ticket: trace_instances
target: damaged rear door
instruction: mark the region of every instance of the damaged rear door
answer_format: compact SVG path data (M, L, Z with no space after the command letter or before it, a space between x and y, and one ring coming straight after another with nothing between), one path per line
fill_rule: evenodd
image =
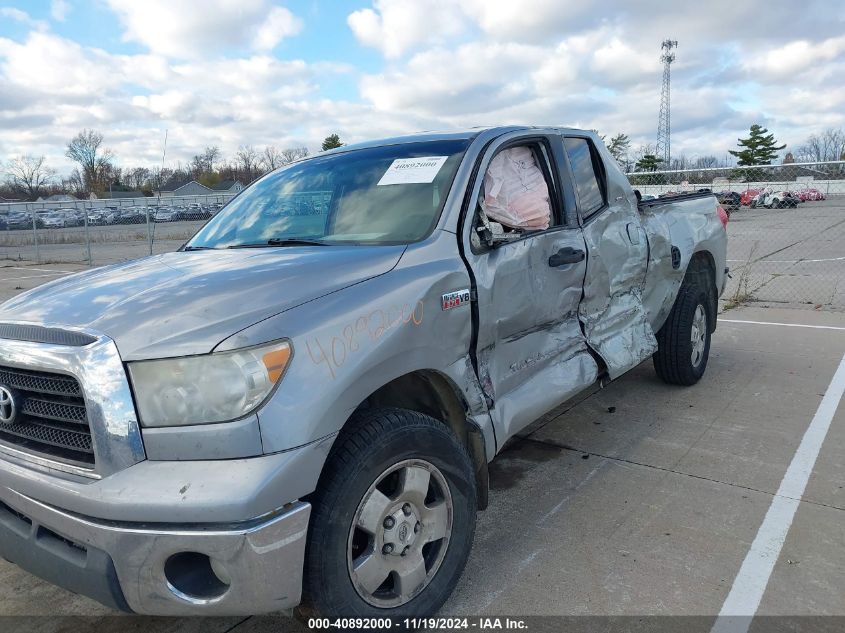
M512 134L503 137L486 151L482 159L468 208L474 212L464 231L465 255L474 278L477 297L477 338L476 351L479 377L489 404L499 444L537 418L595 381L599 367L589 350L579 322L578 311L586 268L586 248L578 221L571 189L566 202L558 165L562 157L562 146L554 136L538 136L536 132L529 137ZM552 219L548 229L523 233L511 241L490 246L476 239L482 212L478 202L484 175L491 159L502 149L529 145L544 174L552 201Z
M648 258L648 241L642 226L633 192L622 174L615 166L605 167L607 161L611 159L604 149L601 153L590 137L567 134L563 140L578 201L578 207L588 254L584 293L580 306L580 316L589 345L600 355L606 364L609 377L613 380L652 355L658 349L655 336L647 317L642 301Z

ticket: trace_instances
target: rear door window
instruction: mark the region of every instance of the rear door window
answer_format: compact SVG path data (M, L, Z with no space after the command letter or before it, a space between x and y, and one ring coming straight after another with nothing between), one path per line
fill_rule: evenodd
M564 144L571 166L575 182L575 186L578 196L582 216L585 220L601 210L606 204L604 189L602 182L599 159L588 140L581 138L564 138Z

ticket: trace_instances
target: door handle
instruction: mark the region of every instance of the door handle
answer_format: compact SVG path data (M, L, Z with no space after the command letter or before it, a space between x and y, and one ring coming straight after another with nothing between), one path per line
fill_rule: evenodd
M585 252L579 249L575 249L571 247L564 247L550 257L548 262L550 267L559 267L570 264L579 263L585 259Z

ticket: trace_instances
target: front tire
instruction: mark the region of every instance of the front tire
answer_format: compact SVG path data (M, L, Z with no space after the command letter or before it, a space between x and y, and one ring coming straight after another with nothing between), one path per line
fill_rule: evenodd
M465 566L473 540L477 502L474 470L468 452L447 426L421 413L400 409L376 409L357 413L336 441L313 498L304 568L303 599L298 615L305 617L421 617L433 615L451 594Z
M710 304L706 290L696 282L685 281L682 285L673 307L666 321L657 334L658 350L653 357L654 367L660 379L669 384L689 386L698 382L705 372L708 360L711 340L711 319L716 316L711 314Z

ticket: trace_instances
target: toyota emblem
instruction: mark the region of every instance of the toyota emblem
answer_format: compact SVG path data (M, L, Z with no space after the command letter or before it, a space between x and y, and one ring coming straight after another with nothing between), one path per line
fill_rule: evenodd
M9 425L14 422L17 414L17 407L15 395L11 389L4 385L0 385L0 424Z

